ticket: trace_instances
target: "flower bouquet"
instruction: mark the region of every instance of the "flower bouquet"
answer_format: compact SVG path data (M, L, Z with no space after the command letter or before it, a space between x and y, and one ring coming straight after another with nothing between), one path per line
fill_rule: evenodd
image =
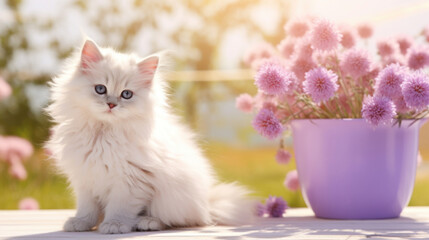
M283 149L283 135L292 131L298 174L300 183L306 203L311 206L317 216L327 218L356 219L384 218L397 217L410 200L415 176L419 128L428 112L429 98L429 75L423 71L429 64L429 48L425 45L429 38L429 27L416 40L404 35L376 42L377 52L371 55L367 48L374 29L366 23L354 28L342 25L338 26L327 19L312 18L291 20L285 27L287 37L277 45L277 49L266 43L256 46L245 55L244 62L256 70L255 81L259 93L253 97L245 93L236 98L236 107L245 112L257 112L252 124L259 134L270 139L280 139L280 148L276 157L278 162L287 162L291 155Z

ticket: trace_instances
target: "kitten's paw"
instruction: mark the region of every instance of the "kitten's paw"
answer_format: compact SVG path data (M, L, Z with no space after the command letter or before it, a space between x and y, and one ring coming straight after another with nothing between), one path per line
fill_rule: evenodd
M94 226L91 222L87 221L84 219L83 218L71 217L65 223L63 227L64 231L69 232L74 232L91 231L92 227L94 227Z
M166 225L160 221L160 219L152 217L144 216L146 217L142 217L140 221L137 225L137 230L142 231L157 231L162 230L166 228Z
M131 232L132 229L131 226L125 224L117 220L107 220L109 221L102 222L98 228L99 232L103 234L116 234L127 233Z

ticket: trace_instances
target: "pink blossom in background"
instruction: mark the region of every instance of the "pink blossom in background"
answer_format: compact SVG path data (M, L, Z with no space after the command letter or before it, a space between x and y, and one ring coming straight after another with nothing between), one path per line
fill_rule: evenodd
M283 126L275 116L273 112L267 109L261 109L259 113L257 114L252 123L253 126L258 133L263 136L269 139L274 139L278 137L282 134L283 130Z
M255 77L255 85L261 90L268 94L279 95L288 93L296 80L294 79L296 78L294 74L286 70L284 66L274 62L265 62L260 68Z
M396 110L398 113L405 114L411 110L407 105L404 98L402 94L401 95L401 96L393 99L394 105L395 103Z
M324 51L332 51L337 49L340 43L342 36L335 24L328 20L324 19L318 19L310 29L310 37L311 43L314 49Z
M381 96L374 96L372 97L366 97L363 103L362 112L362 117L369 123L374 126L382 125L391 123L393 119L396 114L396 109L394 104L389 98Z
M382 69L382 68L381 64L380 64L376 62L375 63L373 62L371 66L371 70L370 71L367 75L369 75L373 78L376 78Z
M306 34L309 29L309 25L307 21L303 19L294 19L290 21L284 26L286 33L292 37L298 38L302 37Z
M30 142L24 139L18 137L12 136L4 137L0 135L0 160L5 160L10 166L9 170L9 174L13 177L18 179L23 180L27 178L27 173L22 163L25 160L33 154L33 147Z
M396 40L399 45L400 51L402 55L406 55L409 48L413 45L413 39L407 36L398 36L396 39Z
M267 62L267 59L263 58L265 59L258 59L254 60L250 66L252 70L258 71L262 65L266 62Z
M302 103L297 103L296 96L292 94L288 95L285 95L277 96L277 100L275 100L279 103L285 104L289 105L288 110L284 109L280 109L275 113L277 118L280 119L285 119L279 117L283 116L285 117L290 116L291 112L289 111L292 111L294 113L300 111L301 108L302 110Z
M284 64L284 60L280 58L277 56L269 58L262 58L254 60L251 65L251 68L257 72L258 71L259 71L262 66L269 63L273 64L277 64L281 66L285 65Z
M341 94L339 94L339 101L340 105L344 110L346 113L351 114L352 112L351 106L350 106L349 102L349 98L343 93Z
M305 77L305 73L312 69L312 68L316 67L316 63L314 62L312 58L298 58L294 59L291 65L290 69L294 72L296 76L299 80L304 81Z
M341 31L342 38L341 40L341 44L343 47L348 49L354 47L356 43L356 35L352 28L343 27Z
M9 84L0 76L0 100L4 99L10 96L12 92L12 90Z
M253 108L253 98L250 94L244 93L245 94L240 94L236 99L236 108L246 113L248 113L252 112Z
M302 102L297 102L296 97L295 95L285 95L285 96L280 97L278 102L284 104L288 104L289 106L287 110L285 109L279 109L275 114L276 118L282 120L283 120L292 115L290 114L295 114L299 112L301 112L307 116L313 116L313 110L311 109L305 109L305 104ZM286 127L287 123L282 124Z
M429 65L429 49L426 47L418 46L414 46L416 47L413 47L408 50L407 59L407 64L410 69L416 70L421 69L428 65Z
M22 210L38 210L39 208L39 203L33 198L25 198L21 200L20 199L19 205L19 209Z
M293 170L289 172L288 172L285 179L284 184L285 187L292 191L294 191L298 190L300 186L299 179L298 175L297 170Z
M244 56L243 61L247 66L252 66L252 65L254 61L259 59L270 58L274 56L275 56L275 49L268 43L264 42L256 45L255 45L246 52Z
M362 23L364 24L360 24L357 28L358 34L361 38L365 39L370 38L373 34L373 28L370 24L366 23Z
M396 54L390 55L381 59L383 66L386 66L392 64L398 64L404 66L406 65L404 56L399 53Z
M377 47L378 53L383 59L383 57L387 57L393 55L397 53L399 53L399 45L396 41L392 40L385 40L377 42Z
M367 74L362 77L362 82L369 92L369 95L372 95L374 91L373 92L372 82L378 75L381 70L381 66L379 63L375 63L373 62L371 66L371 70Z
M296 43L296 51L294 57L295 58L306 58L308 59L312 57L313 53L313 48L309 38L305 38L300 41L301 42Z
M287 59L291 57L295 50L295 42L293 41L289 38L285 39L283 39L277 46L277 48L283 57Z
M339 77L332 71L322 67L318 67L309 71L305 75L305 80L303 84L304 88L304 92L311 96L312 100L317 104L321 102L326 101L333 97L336 91L338 90L339 86L337 83Z
M335 52L317 52L314 56L319 65L321 65L328 68L334 68L336 65L337 67L337 57Z
M287 118L290 114L290 112L284 109L278 109L275 113L275 117L280 120Z
M375 85L374 87L376 95L380 95L393 99L397 98L398 96L402 96L402 91L401 86L407 74L407 69L399 64L391 64L384 68L378 75L375 79Z
M258 91L258 92L254 98L253 97L254 103L254 109L258 110L262 109L265 102L276 102L276 96L275 96L268 94L267 94L262 91Z
M274 102L270 101L267 101L263 103L262 108L262 109L266 109L274 113L278 112L277 111L277 106Z
M27 177L27 172L25 169L23 163L22 165L22 160L21 160L15 156L14 158L10 158L9 160L10 166L9 170L9 174L13 177L20 180L25 180Z
M408 74L401 86L402 88L402 93L404 97L406 103L408 107L413 109L420 110L427 109L429 102L429 76L422 71L416 71Z
M276 158L277 163L282 164L288 164L290 162L291 158L291 154L287 151L283 149L280 149L277 151Z
M0 136L0 159L4 159L8 161L9 161L12 156L16 156L22 160L26 159L32 155L34 151L33 147L29 141L25 139L13 136L8 136L6 137Z
M369 73L371 64L371 61L369 55L367 51L362 49L353 48L348 50L342 55L340 62L341 69L346 73L356 80L361 77Z
M276 96L276 99L275 99L277 103L284 103L289 105L289 106L293 105L296 101L296 98L294 94L289 94L287 95L282 95Z

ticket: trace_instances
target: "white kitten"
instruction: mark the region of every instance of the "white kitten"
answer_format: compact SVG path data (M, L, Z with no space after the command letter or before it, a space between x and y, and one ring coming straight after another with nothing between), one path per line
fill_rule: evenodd
M242 224L248 222L253 213L252 202L245 199L246 190L234 184L219 184L216 180L212 168L196 144L192 133L170 112L164 87L164 82L160 75L160 56L151 56L141 60L137 56L121 54L109 48L98 48L94 42L87 39L80 54L73 57L63 73L54 79L51 85L52 103L47 109L56 124L51 138L47 145L61 170L66 174L77 196L77 214L64 224L64 231L89 231L101 221L98 228L101 233L125 233L134 230L158 230L169 227L201 226L211 224Z

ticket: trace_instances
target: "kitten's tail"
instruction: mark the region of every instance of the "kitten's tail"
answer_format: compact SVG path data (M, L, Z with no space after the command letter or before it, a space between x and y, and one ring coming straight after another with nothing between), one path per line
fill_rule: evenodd
M218 184L212 187L210 195L210 213L212 220L214 224L225 225L242 225L251 223L255 215L256 211L256 201L252 200L248 197L249 191L243 187L238 185L234 183L221 183L223 184Z

